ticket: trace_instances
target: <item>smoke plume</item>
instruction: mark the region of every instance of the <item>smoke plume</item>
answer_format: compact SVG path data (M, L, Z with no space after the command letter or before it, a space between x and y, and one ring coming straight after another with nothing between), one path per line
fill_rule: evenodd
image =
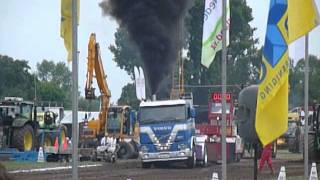
M131 39L137 46L144 64L144 68L149 82L150 88L152 94L156 93L162 80L166 77L171 74L173 65L175 64L178 51L182 43L178 41L178 33L182 33L177 30L179 21L183 18L190 0L105 0L100 3L100 6L103 10L104 15L109 15L113 17L118 21L119 25L125 27L128 31Z

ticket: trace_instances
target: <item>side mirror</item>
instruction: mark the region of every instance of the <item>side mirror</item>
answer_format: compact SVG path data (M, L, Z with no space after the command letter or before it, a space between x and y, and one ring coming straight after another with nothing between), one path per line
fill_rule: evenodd
M195 118L196 116L196 112L194 108L189 108L189 117L191 118Z

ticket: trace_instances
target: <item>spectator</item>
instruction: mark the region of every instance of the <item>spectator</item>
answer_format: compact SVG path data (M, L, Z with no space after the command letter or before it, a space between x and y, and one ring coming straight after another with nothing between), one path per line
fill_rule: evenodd
M303 107L300 112L300 116L299 114L300 118L300 121L302 126L304 126L305 122L305 113Z
M261 156L261 158L259 164L259 171L262 171L263 168L266 161L267 161L267 163L270 169L272 174L274 174L274 169L273 169L271 157L272 153L272 143L271 143L267 145L263 148L263 150Z

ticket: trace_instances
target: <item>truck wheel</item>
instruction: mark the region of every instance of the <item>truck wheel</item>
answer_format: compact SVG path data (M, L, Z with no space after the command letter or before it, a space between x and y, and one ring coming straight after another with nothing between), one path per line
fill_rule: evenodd
M133 156L134 148L132 145L132 144L125 142L120 142L119 145L119 149L117 153L118 154L118 158L121 159L128 159L132 157Z
M187 167L190 168L194 168L196 165L196 153L194 149L192 149L192 156L187 159Z
M206 167L208 164L208 157L207 148L205 145L204 152L204 156L202 162L202 167Z
M151 168L151 165L153 165L149 162L142 162L142 168Z
M133 153L131 158L134 159L138 158L139 156L139 151L138 146L136 142L132 140L131 142L130 140L130 143L134 149L133 148Z
M27 124L20 128L14 129L13 136L13 144L18 150L23 151L31 151L33 148L35 143L34 140L34 134L32 126L28 124Z

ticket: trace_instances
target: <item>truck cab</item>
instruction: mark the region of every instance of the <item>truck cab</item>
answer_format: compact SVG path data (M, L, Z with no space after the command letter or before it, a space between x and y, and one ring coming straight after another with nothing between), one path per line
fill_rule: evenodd
M152 163L174 161L182 161L186 162L187 166L191 168L195 166L196 162L195 132L195 112L191 103L185 100L165 100L161 101L141 102L139 111L140 139L140 154L143 168L147 168L151 167Z

